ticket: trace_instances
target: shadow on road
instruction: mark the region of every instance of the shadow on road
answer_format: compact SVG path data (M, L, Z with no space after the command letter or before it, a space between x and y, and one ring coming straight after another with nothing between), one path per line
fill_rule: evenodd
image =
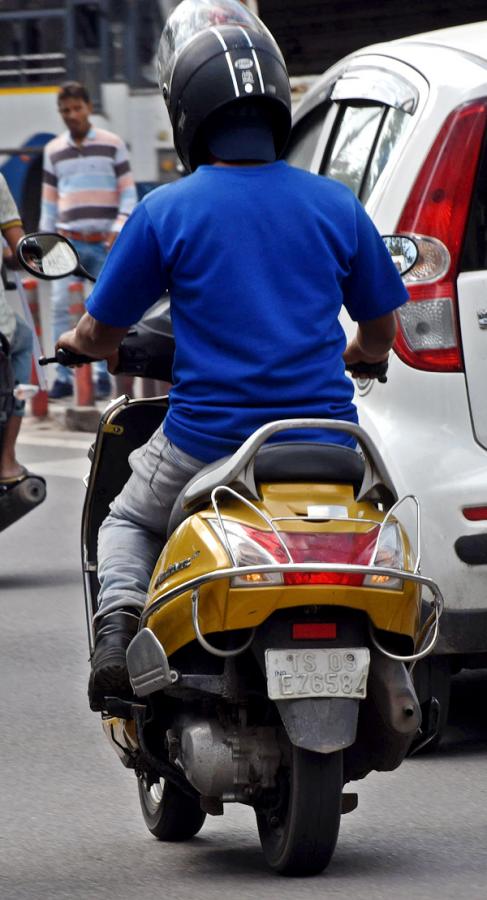
M444 756L456 754L478 754L487 752L487 669L472 671L464 671L452 678L452 688L447 730L444 737L436 752L437 756Z
M79 571L71 568L58 568L54 567L42 571L34 568L31 571L0 575L0 591L11 589L29 589L70 586L72 585L81 586L81 580Z

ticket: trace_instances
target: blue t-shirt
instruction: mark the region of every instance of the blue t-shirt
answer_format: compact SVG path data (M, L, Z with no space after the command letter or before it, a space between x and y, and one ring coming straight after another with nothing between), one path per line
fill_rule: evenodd
M281 161L267 165L238 167L200 166L193 175L152 191L138 204L114 245L86 306L89 313L102 323L120 327L133 325L165 290L169 290L176 348L169 410L163 426L166 436L187 453L208 462L233 452L258 427L273 420L307 416L357 421L353 384L344 369L345 336L338 317L343 303L354 321L364 321L384 315L407 301L407 293L377 230L351 191L340 183L299 170ZM332 432L280 433L279 440L295 439L334 441L354 446L352 437Z

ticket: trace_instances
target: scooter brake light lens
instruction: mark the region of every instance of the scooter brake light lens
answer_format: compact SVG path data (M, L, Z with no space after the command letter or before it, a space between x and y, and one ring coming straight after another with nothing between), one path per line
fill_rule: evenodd
M360 532L345 531L339 532L279 532L281 538L286 544L293 563L331 563L358 565L369 565L373 557L380 528L378 524L366 531ZM225 520L224 524L227 541L237 566L254 566L270 564L286 564L290 561L278 537L272 532ZM279 573L254 573L234 577L231 582L232 586L268 586L272 584L292 585L323 584L401 588L402 582L398 579L372 575L365 577L361 574L328 572L285 572ZM397 546L388 531L397 527L392 523L383 530L376 565L389 565L395 568L401 568L402 552L393 553L391 549ZM225 537L217 520L209 520L212 527L225 547ZM400 532L397 528L398 548L402 547Z
M292 629L292 640L329 640L336 639L337 635L337 628L336 623L306 623L302 624L293 624Z

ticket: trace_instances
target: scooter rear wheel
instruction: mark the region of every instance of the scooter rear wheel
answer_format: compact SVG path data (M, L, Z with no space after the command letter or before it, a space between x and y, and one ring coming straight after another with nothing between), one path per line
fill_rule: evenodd
M343 778L342 751L329 754L320 754L292 746L290 766L280 772L278 802L270 809L256 810L258 830L264 855L269 866L278 873L290 876L309 876L319 874L330 862L336 843L340 825Z
M144 819L149 830L158 840L170 842L180 842L188 840L198 833L204 824L206 814L201 810L198 802L180 790L170 782L157 782L148 789L145 784L143 779L139 778L138 782L139 798Z

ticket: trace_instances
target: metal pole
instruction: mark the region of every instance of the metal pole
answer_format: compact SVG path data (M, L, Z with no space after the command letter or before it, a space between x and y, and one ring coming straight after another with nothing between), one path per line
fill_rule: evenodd
M31 311L22 280L18 272L12 271L12 275L21 301L24 318L32 331L33 337L33 360L39 386L42 391L47 391L48 386L45 372L43 368L39 366L38 358L43 355L38 335L38 333Z
M100 10L100 43L101 65L101 81L104 82L111 80L112 74L111 56L110 33L109 10L107 0L100 0L99 6Z
M73 0L66 0L65 23L65 36L66 58L66 75L68 80L76 79L76 56L75 23L75 12Z

